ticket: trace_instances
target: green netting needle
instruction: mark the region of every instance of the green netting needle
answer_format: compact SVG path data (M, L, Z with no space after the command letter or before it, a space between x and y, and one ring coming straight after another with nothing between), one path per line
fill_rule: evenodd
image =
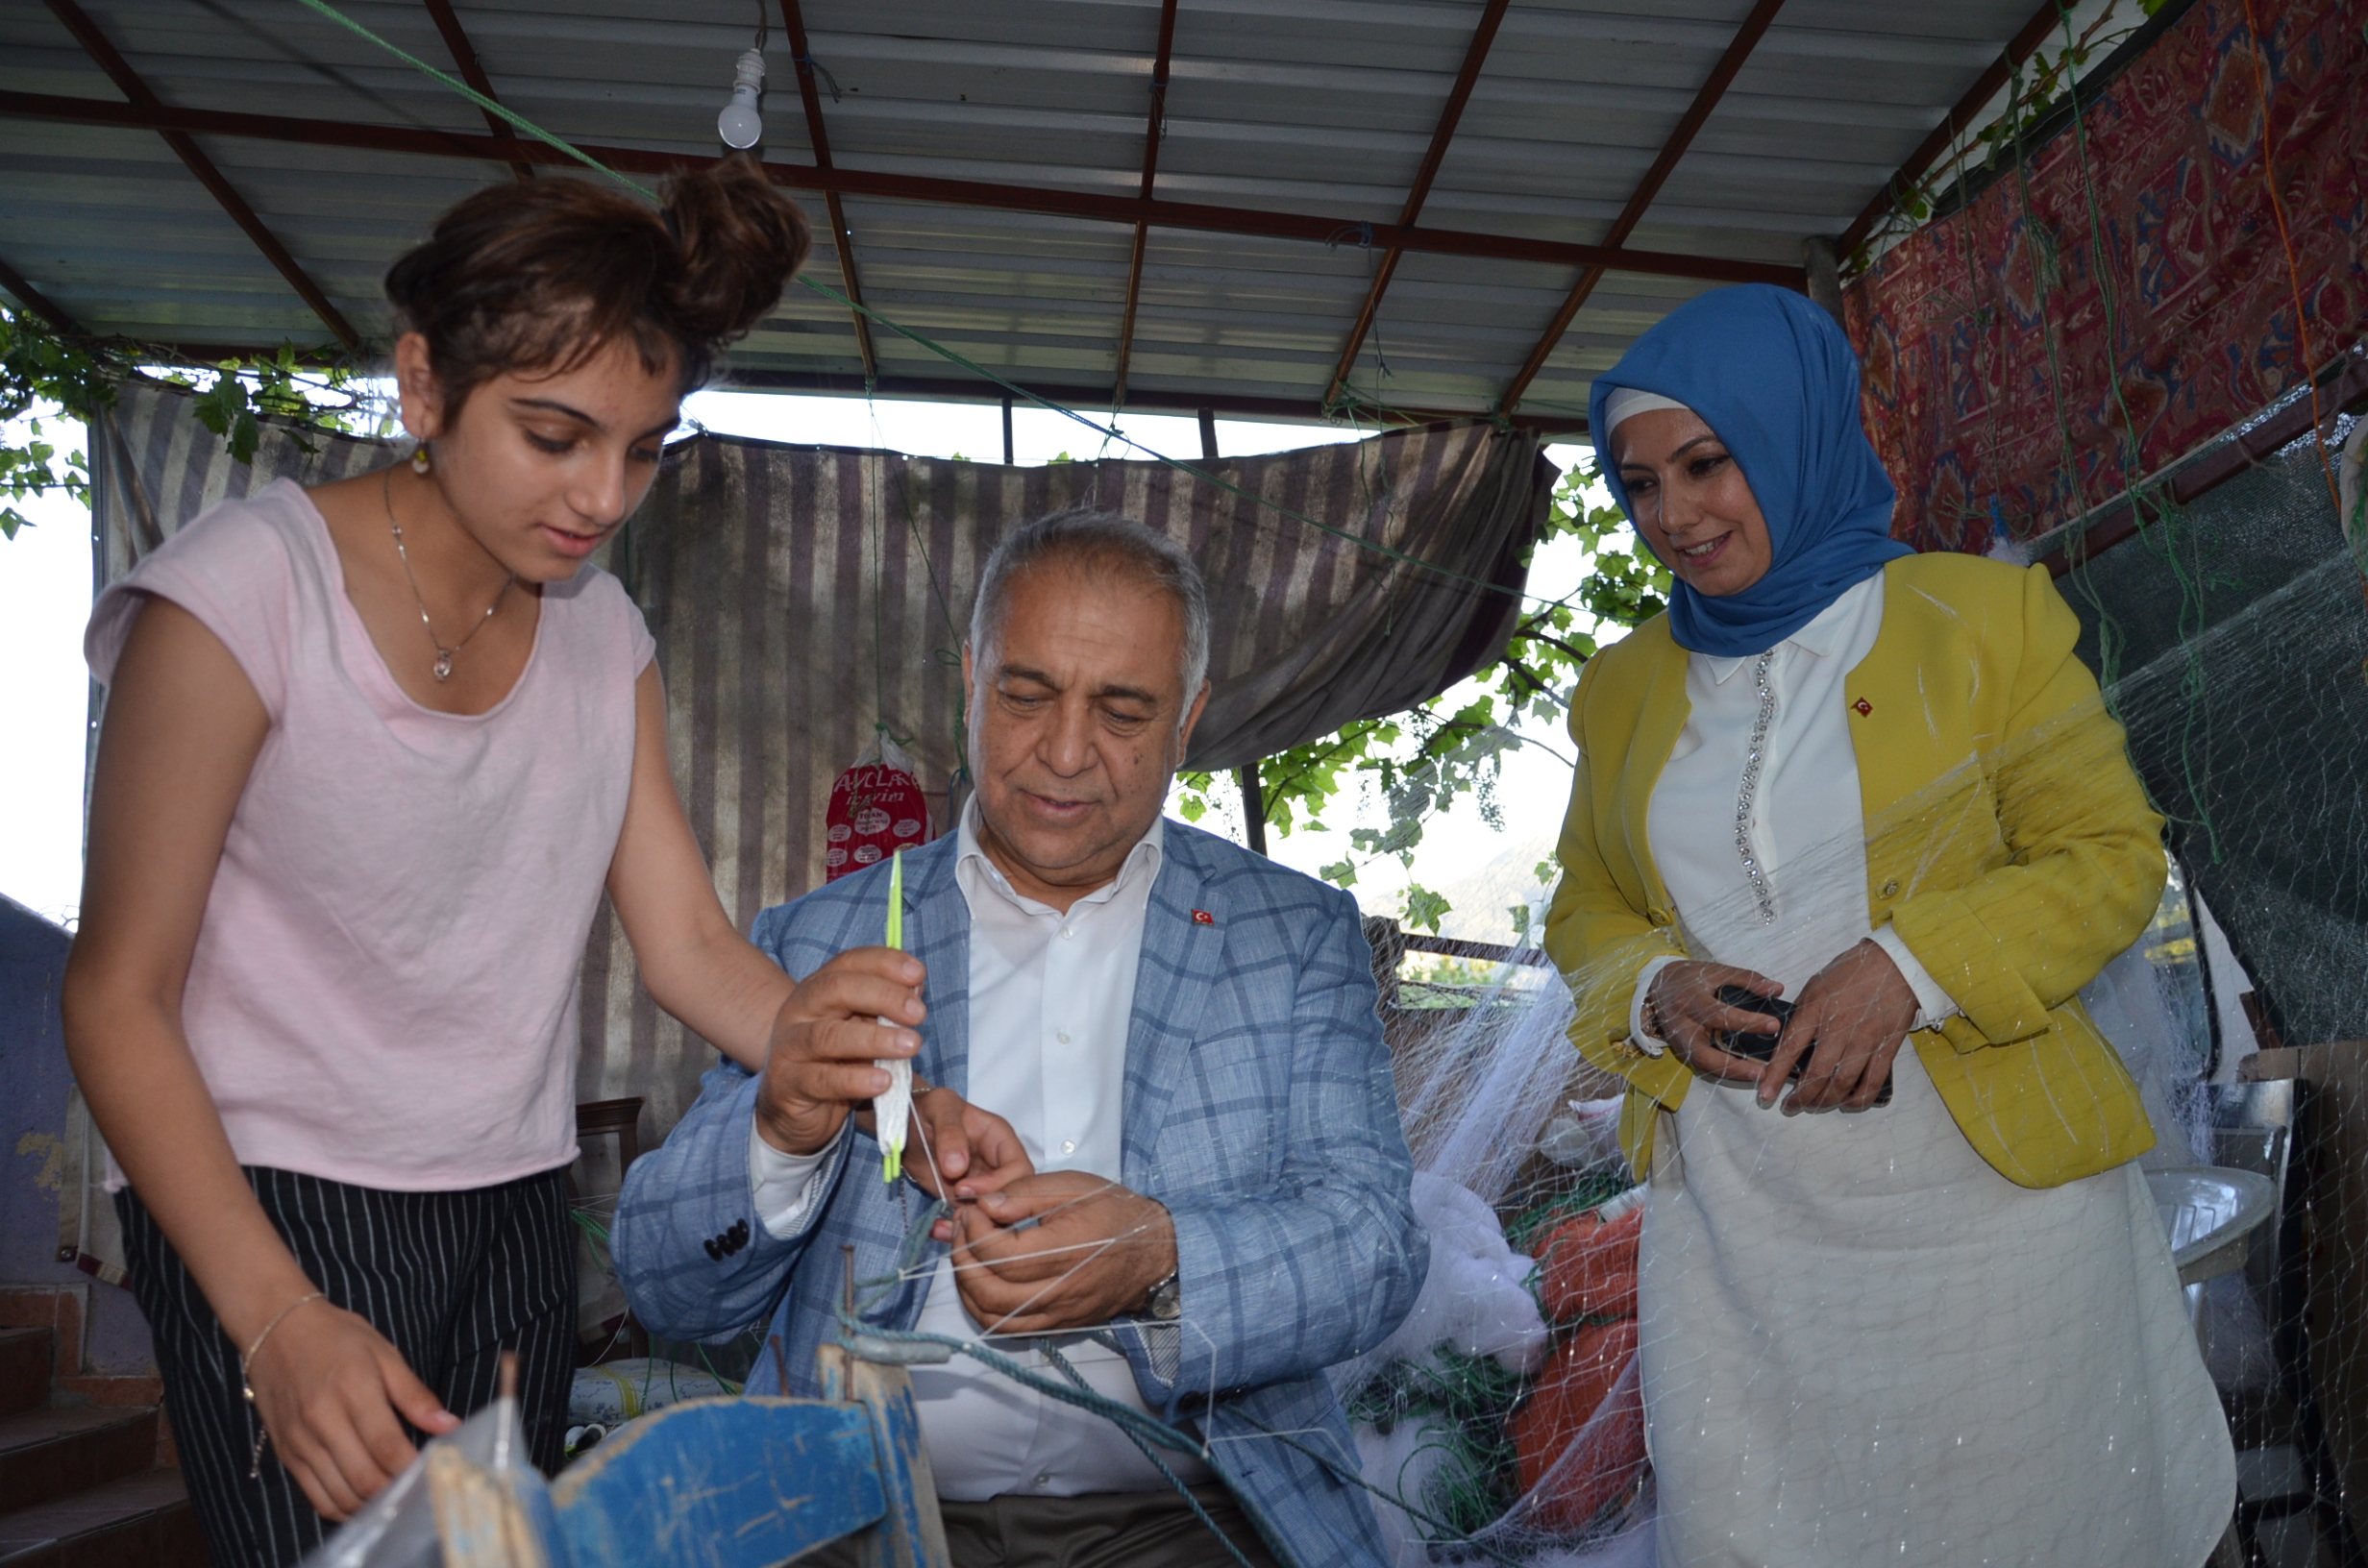
M877 1061L876 1065L888 1071L891 1080L889 1089L875 1099L877 1139L883 1154L883 1181L893 1185L900 1177L912 1103L912 1066L909 1058ZM892 853L884 945L898 951L904 951L901 868L901 849ZM884 1017L878 1022L893 1027L892 1021Z

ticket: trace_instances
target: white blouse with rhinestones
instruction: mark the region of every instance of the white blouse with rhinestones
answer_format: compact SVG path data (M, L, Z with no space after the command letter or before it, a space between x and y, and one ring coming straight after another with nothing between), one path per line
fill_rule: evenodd
M1870 933L1861 791L1845 687L1847 676L1871 651L1882 623L1885 585L1879 573L1845 592L1812 622L1765 653L1733 659L1691 653L1686 681L1690 715L1655 787L1648 811L1649 848L1675 908L1689 954L1755 970L1782 983L1791 997L1832 959L1872 933L1916 991L1926 1026L1959 1011L1888 927ZM1659 960L1639 980L1638 1008L1654 976L1671 960ZM1638 1042L1652 1050L1659 1046L1632 1015Z

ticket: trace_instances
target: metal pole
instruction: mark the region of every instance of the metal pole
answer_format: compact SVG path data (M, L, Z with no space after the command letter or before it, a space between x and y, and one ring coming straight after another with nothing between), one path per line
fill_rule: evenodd
M1268 854L1263 793L1259 764L1254 761L1240 767L1237 773L1244 803L1246 845L1258 854Z
M1003 453L1002 461L1005 466L1013 466L1015 461L1014 447L1013 415L1014 402L1013 397L1005 396L1001 401L1001 420Z
M1243 801L1246 846L1262 855L1268 854L1264 797L1258 763L1253 761L1236 770ZM1202 407L1197 412L1203 462L1215 462L1219 457L1214 408Z

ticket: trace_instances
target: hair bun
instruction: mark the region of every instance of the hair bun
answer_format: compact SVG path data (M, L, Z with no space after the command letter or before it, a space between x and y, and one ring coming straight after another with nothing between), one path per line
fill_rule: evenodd
M463 199L439 219L430 238L398 259L385 278L399 331L423 333L454 414L474 387L499 374L548 372L575 367L605 342L629 341L653 374L671 361L685 394L704 384L725 348L770 311L811 248L811 233L802 213L743 156L671 180L660 210L604 184L567 175L490 186Z
M746 155L732 155L706 168L674 177L665 189L662 209L667 228L679 248L683 264L662 284L669 312L683 336L721 345L744 334L776 306L786 284L807 258L813 245L810 227L798 206L784 196Z

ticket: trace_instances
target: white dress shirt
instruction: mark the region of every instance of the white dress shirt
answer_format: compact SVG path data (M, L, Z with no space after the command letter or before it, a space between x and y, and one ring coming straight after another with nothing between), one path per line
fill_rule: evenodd
M1888 924L1870 929L1862 802L1845 690L1847 676L1872 650L1883 618L1884 580L1877 573L1846 591L1813 620L1764 654L1735 658L1690 653L1686 687L1691 713L1651 795L1647 823L1650 851L1678 915L1689 955L1755 970L1782 984L1789 999L1841 952L1871 936L1891 958L1918 998L1917 1028L1928 1027L1960 1011ZM1641 1005L1656 976L1676 958L1655 959L1640 975L1632 1000L1632 1035L1640 1046L1658 1055L1663 1043L1645 1031Z
M1126 1048L1148 895L1161 863L1163 829L1158 821L1135 846L1113 882L1078 900L1067 914L1019 894L979 848L974 797L959 821L955 878L971 913L968 1100L1007 1119L1039 1171L1077 1170L1121 1180ZM911 1375L937 1488L942 1498L976 1502L1007 1493L1063 1496L1162 1489L1169 1483L1109 1421L1025 1389L963 1356L942 1365L914 1367ZM814 1178L826 1156L790 1157L764 1143L752 1127L751 1171L755 1210L770 1233L795 1236L814 1196ZM1080 1334L1049 1340L1097 1393L1147 1409L1125 1359ZM940 1262L917 1327L925 1332L971 1339L983 1332L963 1307L950 1260ZM996 1348L1057 1381L1060 1375L1029 1340L999 1339ZM1163 1452L1170 1468L1190 1484L1213 1479L1204 1465ZM922 1158L917 1135L906 1158Z

